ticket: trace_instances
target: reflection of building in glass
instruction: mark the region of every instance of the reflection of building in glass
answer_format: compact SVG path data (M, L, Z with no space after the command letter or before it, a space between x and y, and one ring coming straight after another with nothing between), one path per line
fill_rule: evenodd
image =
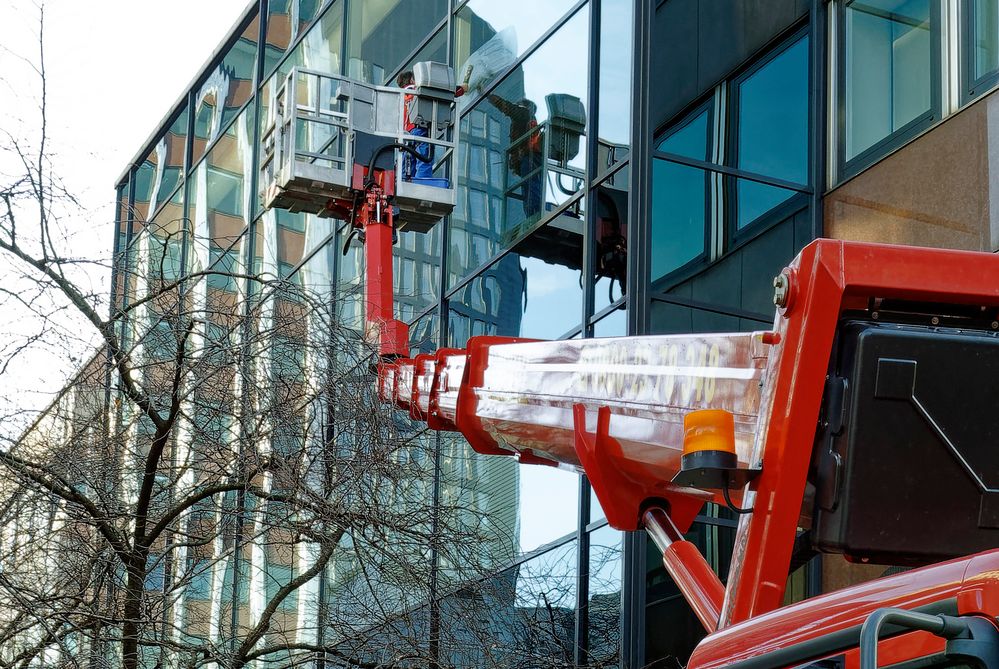
M771 278L815 235L989 250L999 248L990 210L989 144L967 139L988 135L999 65L996 31L998 0L976 2L958 30L925 0L822 3L717 3L704 0L507 0L266 0L251 7L118 182L116 253L129 272L115 274L115 300L125 306L148 288L151 266L166 280L214 267L221 270L184 298L211 313L197 335L238 352L246 334L235 325L247 300L262 299L268 323L299 322L252 352L255 372L296 387L326 369L306 345L329 335L290 293L260 298L243 275L281 278L330 304L337 325L361 330L361 254L336 221L261 209L257 196L261 130L280 81L295 66L354 75L381 84L420 60L449 60L459 82L471 64L468 91L457 104L457 150L451 167L459 202L452 216L428 234L401 233L394 266L399 317L411 324L413 350L427 351L483 334L546 338L765 329L772 325ZM363 651L382 662L405 636L423 638L418 650L459 666L616 664L623 644L634 667L686 656L702 632L640 536L623 539L607 526L586 485L570 474L477 456L457 436L420 434L411 460L438 475L420 492L462 511L437 519L442 526L475 526L485 539L468 547L440 546L422 580L399 584L387 568L374 574L380 599L394 613L419 611ZM328 574L303 588L293 611L316 639L326 608L355 616L354 633L379 624L363 591L364 567L345 542ZM237 411L244 396L220 370L218 384L191 396L197 430L218 447L241 444ZM219 591L245 623L267 591L250 579L233 584L224 567L189 596L211 614L206 636L226 630ZM153 361L166 357L170 337L158 341L170 304L164 299L138 307L123 334ZM690 533L715 567L724 572L736 523L726 512L708 507ZM322 407L254 448L285 450L313 438L326 409ZM829 559L791 575L793 595L801 596L849 570ZM259 552L237 560L286 581L302 557ZM355 339L338 341L329 356L356 363L359 347ZM331 440L341 460L356 451L357 439L338 434ZM116 419L135 440L150 429L133 415ZM535 640L542 612L549 611L547 641ZM630 616L621 621L620 596L633 597ZM518 656L515 648L528 644L546 658ZM523 593L546 570L550 585ZM359 365L350 381L360 388L366 369ZM946 73L927 65L951 62Z

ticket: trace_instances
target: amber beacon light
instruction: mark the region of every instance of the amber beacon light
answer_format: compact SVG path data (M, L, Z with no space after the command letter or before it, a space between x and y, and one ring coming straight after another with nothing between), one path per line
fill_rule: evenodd
M734 416L730 411L716 409L706 409L689 412L684 417L684 439L680 470L673 480L676 485L706 489L725 490L744 487L760 470L739 467L735 446Z

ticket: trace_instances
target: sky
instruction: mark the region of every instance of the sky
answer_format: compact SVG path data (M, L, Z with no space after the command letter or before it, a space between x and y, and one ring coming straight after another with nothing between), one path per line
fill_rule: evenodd
M43 37L47 87L48 148L55 170L79 201L79 209L66 213L64 220L75 256L106 259L111 253L114 187L117 178L246 8L249 0L45 0ZM0 129L32 145L38 145L40 82L32 67L39 63L39 8L35 0L0 0ZM0 415L6 415L3 402L42 409L72 370L72 360L48 347L24 356L0 377ZM108 293L108 270L92 265L81 278L97 292ZM18 286L8 267L0 264L0 287ZM30 322L12 323L9 313L3 323L6 329L31 328ZM6 179L11 166L0 159L0 177ZM86 338L82 335L74 345L86 348Z

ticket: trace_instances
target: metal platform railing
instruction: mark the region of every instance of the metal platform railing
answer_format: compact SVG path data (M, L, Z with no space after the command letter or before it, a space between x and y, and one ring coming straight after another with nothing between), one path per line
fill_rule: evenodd
M420 89L402 89L368 84L337 75L295 67L272 99L262 138L261 185L264 206L328 216L332 214L329 204L333 199L351 200L364 177L363 168L371 163L380 168L394 171L393 204L399 208L398 228L425 231L454 209L456 199L451 167L454 151L454 110L447 95L420 95ZM428 137L406 133L404 122L407 99L417 98ZM414 177L416 159L392 144L410 146L425 154L432 154L433 178L421 179Z

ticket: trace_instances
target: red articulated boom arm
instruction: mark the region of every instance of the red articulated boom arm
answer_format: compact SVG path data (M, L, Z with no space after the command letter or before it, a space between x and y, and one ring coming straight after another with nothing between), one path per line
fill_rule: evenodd
M585 470L612 527L629 531L645 526L665 553L666 565L708 630L719 629L770 612L781 605L798 524L837 322L844 312L869 310L876 301L893 300L999 306L999 257L982 254L819 240L807 246L777 280L779 306L772 332L632 337L551 342L494 337L472 337L466 349L442 349L436 354L380 365L381 394L435 429L460 431L478 453L515 456L522 462ZM682 467L685 415L701 409L722 409L732 414L738 470L758 469L760 473L728 500L751 509L740 521L731 571L725 589L694 547L681 538L705 502L726 503L720 491L678 485L672 481Z
M624 531L644 527L663 553L664 565L709 633L689 666L747 669L792 666L832 650L861 622L874 633L858 643L864 668L876 667L879 627L886 621L948 638L947 655L964 663L977 627L900 610L951 601L958 615L987 616L993 634L999 606L999 417L993 405L999 379L999 255L819 240L809 245L775 281L777 312L771 332L635 337L552 342L475 336L467 345L409 359L407 326L394 317L391 249L398 230L427 231L456 206L456 186L446 177L454 151L453 72L440 63L417 63L412 91L382 87L304 68L293 68L269 108L260 178L264 206L345 219L365 241L365 340L378 347L378 396L436 430L460 431L478 453L515 457L522 463L585 471L612 527ZM810 547L862 560L920 566L960 557L862 589L843 590L775 611L781 604L799 526L811 525ZM742 514L725 587L693 544L682 537L705 502L722 503ZM991 659L978 664L999 669L999 638L986 644ZM413 160L428 165L435 176L420 176ZM759 656L778 651L781 657L761 665ZM417 140L408 131L417 124L428 131ZM820 645L810 644L819 634L833 634ZM894 652L883 656L901 661L908 656ZM879 609L878 596L893 609Z

